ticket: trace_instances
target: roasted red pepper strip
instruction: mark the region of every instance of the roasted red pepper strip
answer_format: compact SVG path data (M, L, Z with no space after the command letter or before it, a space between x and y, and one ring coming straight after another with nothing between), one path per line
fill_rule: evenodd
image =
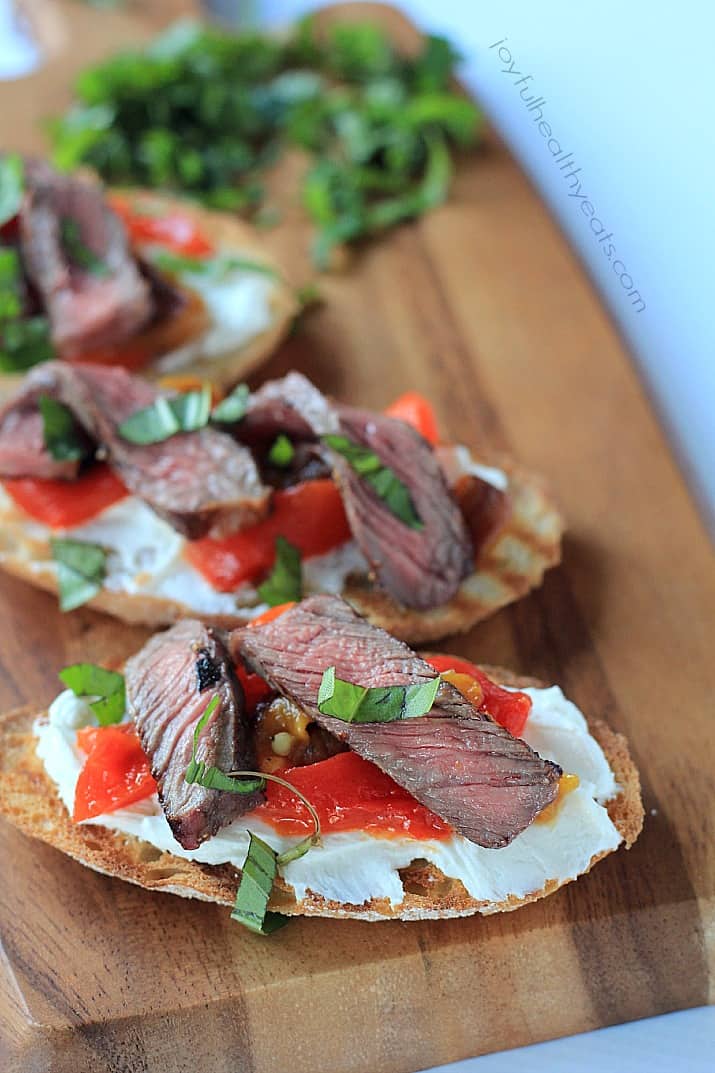
M272 499L271 512L265 520L222 539L205 538L188 544L185 553L187 559L216 590L232 592L242 583L263 579L275 562L275 539L280 534L299 549L304 558L325 553L349 539L351 534L337 487L330 478L299 483L288 489L276 491Z
M532 706L531 698L526 693L507 690L496 684L475 664L465 659L448 655L430 655L425 657L426 661L440 673L451 670L470 676L482 686L483 698L481 709L485 711L498 723L516 737L521 736Z
M314 764L282 770L280 776L299 789L317 810L324 833L357 830L380 836L405 836L417 839L442 839L450 836L453 828L424 806L373 764L351 752L344 752ZM294 795L282 787L268 783L266 801L250 814L265 821L282 835L302 835L314 830L310 816Z
M149 761L142 748L132 722L118 726L86 727L77 732L78 747L89 754L76 783L73 819L77 822L119 809L152 795L158 789L151 773Z
M28 515L54 529L70 528L95 517L104 510L128 494L126 487L106 464L96 463L76 480L69 481L28 478L11 479L2 482L7 493Z
M434 445L438 442L439 438L437 419L431 403L422 395L415 391L409 391L400 396L384 411L387 416L399 419L412 426L430 443Z
M154 243L188 256L201 257L211 257L214 253L214 246L209 242L189 216L176 211L153 214L139 212L130 200L115 194L108 198L110 205L122 219L132 240L139 243Z

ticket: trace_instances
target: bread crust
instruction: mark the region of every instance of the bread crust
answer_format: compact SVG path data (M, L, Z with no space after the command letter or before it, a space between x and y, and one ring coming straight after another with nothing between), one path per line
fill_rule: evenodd
M501 459L498 463L508 476L512 510L508 521L492 541L480 551L473 574L464 580L457 594L445 605L426 611L418 611L400 606L385 593L365 582L349 581L341 595L372 623L411 643L422 643L464 631L539 585L546 570L560 561L563 520L542 479ZM36 539L21 510L15 509L0 514L0 566L16 576L48 591L57 593L56 575L48 542ZM179 601L142 593L134 594L103 589L85 605L111 614L127 622L157 627L171 624L179 618L194 615L220 626L233 627L251 621L240 614L212 616Z
M213 246L256 260L275 272L275 282L270 299L271 325L237 349L231 349L216 357L197 358L172 370L157 368L163 354L137 371L148 379L159 379L167 374L207 379L225 391L255 370L269 356L288 333L299 308L295 290L288 279L285 269L267 249L254 229L235 215L208 209L190 200L151 191L132 189L111 190L133 206L165 214L180 213L190 219ZM0 398L7 399L18 390L24 379L23 375L0 375ZM171 350L191 340L173 339Z
M74 825L36 753L32 725L38 714L25 707L0 717L0 814L29 836L36 837L96 871L131 882L145 888L232 906L241 874L229 865L213 866L194 863L158 850L133 836L126 836L95 825ZM552 893L564 884L556 878L522 898L511 897L498 904L471 899L461 881L445 876L436 866L416 857L409 867L400 871L404 892L403 902L392 907L386 899L373 899L358 906L330 901L308 891L306 898L297 901L291 886L279 878L269 907L284 914L357 919L373 921L391 919L411 920L444 918L513 910ZM614 773L621 792L606 806L610 817L629 849L640 833L644 817L638 772L630 756L626 739L600 721L589 722L589 729L600 744ZM501 668L484 667L488 674L504 684L517 686L540 685L536 680L521 678ZM592 857L587 871L607 853Z

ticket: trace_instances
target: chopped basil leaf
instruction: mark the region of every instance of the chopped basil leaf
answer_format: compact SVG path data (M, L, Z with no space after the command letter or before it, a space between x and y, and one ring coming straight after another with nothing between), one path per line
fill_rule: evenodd
M60 607L62 611L72 610L87 602L101 590L106 573L106 551L101 545L64 538L55 538L50 541L53 558L57 565L57 571Z
M290 465L295 453L295 449L289 438L284 434L279 434L268 453L268 460L274 465L278 467L284 468Z
M271 847L257 836L249 831L249 847L242 869L240 881L233 909L230 917L255 933L265 935L269 934L288 923L288 918L267 910L278 868L277 855Z
M43 434L45 446L52 457L57 460L77 461L83 459L85 452L84 441L77 428L73 415L69 409L49 396L43 395L39 397L38 404L43 423Z
M412 529L423 529L423 523L415 508L408 488L390 467L383 465L378 455L369 449L342 435L329 434L322 437L323 442L346 459L354 470L370 485L392 514Z
M276 606L289 602L298 602L302 597L302 571L300 550L283 537L278 535L275 542L276 560L270 575L257 589L260 599L271 606Z
M17 215L21 205L24 187L24 166L23 161L19 154L8 154L0 157L0 227Z
M110 274L110 270L107 264L83 241L79 224L74 218L66 217L60 221L60 234L62 244L71 261L80 268L95 276L105 276Z
M19 256L17 250L11 247L0 247L0 322L15 319L22 315L22 305L20 289L22 274Z
M211 420L221 423L231 424L239 422L246 415L250 393L248 386L243 383L236 386L230 394L215 406L211 414Z
M163 396L159 397L148 407L137 411L119 425L118 430L120 435L129 442L139 445L149 445L165 441L178 433L195 431L207 425L210 415L211 389L207 383L200 391L188 392L171 398Z
M181 430L185 432L197 430L206 426L210 418L211 406L211 388L209 384L204 384L200 390L181 394L171 399L171 405Z
M220 704L220 698L217 694L212 697L203 714L196 724L193 735L192 756L185 773L185 782L196 784L209 788L244 794L252 793L263 788L265 784L261 776L256 776L246 780L240 780L232 777L214 766L207 766L205 762L197 760L197 752L200 735L208 722Z
M322 300L321 292L315 282L310 282L296 289L295 295L302 311L312 306L319 304Z
M216 208L253 212L256 223L265 225L275 215L269 202L273 183L260 184L280 152L295 150L311 161L301 181L303 202L319 236L315 252L325 264L335 243L356 241L427 209L444 197L449 184L452 149L474 144L479 138L479 111L451 83L458 56L445 40L426 36L422 50L408 57L400 52L382 29L372 24L337 25L320 33L309 20L302 20L279 41L273 35L252 31L230 34L211 27L194 29L148 47L119 53L82 72L76 84L77 103L52 128L57 159L67 171L85 162L112 184L181 190Z
M432 709L440 683L440 677L416 684L369 688L350 683L337 678L334 666L327 669L323 674L318 694L318 707L321 713L332 716L347 722L365 723L372 722L388 722L425 715Z
M197 257L175 253L167 250L160 250L152 255L152 261L155 267L162 271L174 274L202 274L216 280L225 278L231 271L243 271L265 275L271 278L277 278L278 274L275 268L262 262L249 258L230 255L214 257Z
M90 663L79 663L67 667L59 672L60 679L76 696L84 698L97 698L89 701L89 706L97 717L99 724L103 726L121 722L126 706L124 675Z
M191 760L186 770L185 781L208 788L237 793L251 793L264 788L266 781L273 781L298 797L310 813L314 826L313 832L294 846L278 854L261 839L249 832L249 845L231 917L258 934L268 934L288 922L282 915L266 912L279 866L299 858L320 842L320 821L316 810L300 791L278 776L248 771L226 773L197 759L197 750L201 733L220 704L220 699L217 693L211 699L194 730Z
M52 359L56 355L51 341L49 322L44 316L36 316L7 321L0 324L0 372L14 372L23 371L39 363Z

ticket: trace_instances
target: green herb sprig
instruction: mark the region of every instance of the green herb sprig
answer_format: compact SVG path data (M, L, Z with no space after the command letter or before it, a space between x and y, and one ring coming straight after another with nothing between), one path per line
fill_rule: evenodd
M385 687L365 687L338 679L334 665L323 673L318 694L318 707L321 713L332 716L346 722L363 723L388 722L425 715L430 711L434 704L441 680L439 676L421 683L410 685L397 685Z
M421 529L425 526L416 510L408 488L392 469L384 464L376 453L342 435L327 434L322 437L323 443L346 459L358 475L369 484L393 515L412 529Z
M53 538L50 543L53 558L57 566L57 574L60 609L64 611L70 611L89 601L101 590L106 574L106 565L107 553L105 548L94 543L62 538Z
M250 258L225 255L215 257L201 258L177 253L167 250L158 250L151 255L152 264L162 271L177 275L190 274L206 276L214 281L220 281L234 271L242 271L266 276L272 279L278 278L278 272L274 267Z
M0 156L0 227L5 224L16 216L20 208L24 190L24 165L20 154L10 154Z
M68 216L60 220L60 235L62 244L70 260L80 268L94 276L106 276L110 274L110 270L106 262L93 251L82 238L80 227L76 220Z
M86 450L85 442L78 430L71 411L66 407L49 396L41 395L37 401L43 424L43 435L45 446L50 454L55 460L64 461L79 461L85 456Z
M138 410L118 426L118 431L121 437L131 443L138 445L149 445L162 442L181 432L189 432L199 430L207 425L211 414L211 389L209 384L204 384L201 390L183 393L172 397L160 396L148 407Z
M25 370L40 362L51 359L54 355L48 319L43 316L24 317L22 291L23 283L22 269L17 249L0 245L0 372L14 373ZM7 157L0 161L0 176L7 165ZM0 200L4 196L0 189Z
M125 680L123 675L91 663L78 663L67 667L59 672L59 678L75 695L88 700L89 706L95 714L101 726L116 724L122 720L126 707Z
M273 607L289 602L298 602L302 597L302 567L300 550L289 542L286 538L279 536L275 539L275 549L276 557L274 566L268 578L258 586L257 591L261 601L267 603Z
M211 414L211 421L221 424L236 424L246 415L250 394L250 390L246 384L241 383L234 388L230 394L215 406Z
M220 705L220 697L216 694L211 699L194 730L191 759L185 774L185 782L214 789L243 794L252 793L265 788L265 781L271 781L283 787L299 799L310 814L315 829L308 836L289 849L279 854L260 838L249 831L249 845L231 917L252 931L266 936L288 922L286 918L267 909L276 876L280 867L303 856L313 847L320 844L321 829L319 817L314 807L298 789L284 779L272 774L247 771L234 771L226 773L197 759L198 744L201 733Z
M400 54L376 24L338 24L320 35L312 18L306 18L285 38L250 32L231 35L185 22L176 25L142 51L124 51L81 74L76 85L77 104L53 126L56 162L66 170L88 163L110 183L182 190L216 208L261 214L263 175L285 147L300 149L308 159L302 190L303 203L316 229L314 256L321 268L329 264L333 246L374 234L432 208L448 196L454 151L477 143L482 120L476 106L454 89L451 81L458 55L444 37L425 37L422 51L412 58Z

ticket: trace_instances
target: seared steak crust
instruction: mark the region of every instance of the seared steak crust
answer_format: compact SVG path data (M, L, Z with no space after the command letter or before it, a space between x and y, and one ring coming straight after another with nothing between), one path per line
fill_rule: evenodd
M455 595L463 578L473 570L474 552L464 519L450 491L432 448L414 428L402 421L351 407L338 406L341 430L350 440L372 450L385 465L391 468L407 488L422 525L420 529L412 528L396 517L373 489L342 456L330 451L334 475L340 489L351 530L355 539L381 584L395 600L408 607L427 609L444 604Z
M218 695L221 703L200 735L196 758L223 771L255 769L252 745L244 715L243 691L237 679L220 632L193 620L185 620L164 633L155 636L127 663L125 673L129 711L134 719L143 748L149 758L164 812L178 842L186 849L194 849L224 826L256 805L261 795L245 795L205 788L185 781L186 770L191 758L195 727L213 696Z
M319 713L316 697L324 670L335 665L338 678L370 687L417 683L435 677L435 670L403 643L358 616L337 596L314 596L265 625L234 630L230 639L231 651L268 680L273 687L307 712L315 721L363 757L370 760L472 842L494 849L508 844L557 795L560 769L557 765L541 759L525 742L514 737L483 713L476 711L452 685L441 683L435 705L427 716L388 723L352 724Z

